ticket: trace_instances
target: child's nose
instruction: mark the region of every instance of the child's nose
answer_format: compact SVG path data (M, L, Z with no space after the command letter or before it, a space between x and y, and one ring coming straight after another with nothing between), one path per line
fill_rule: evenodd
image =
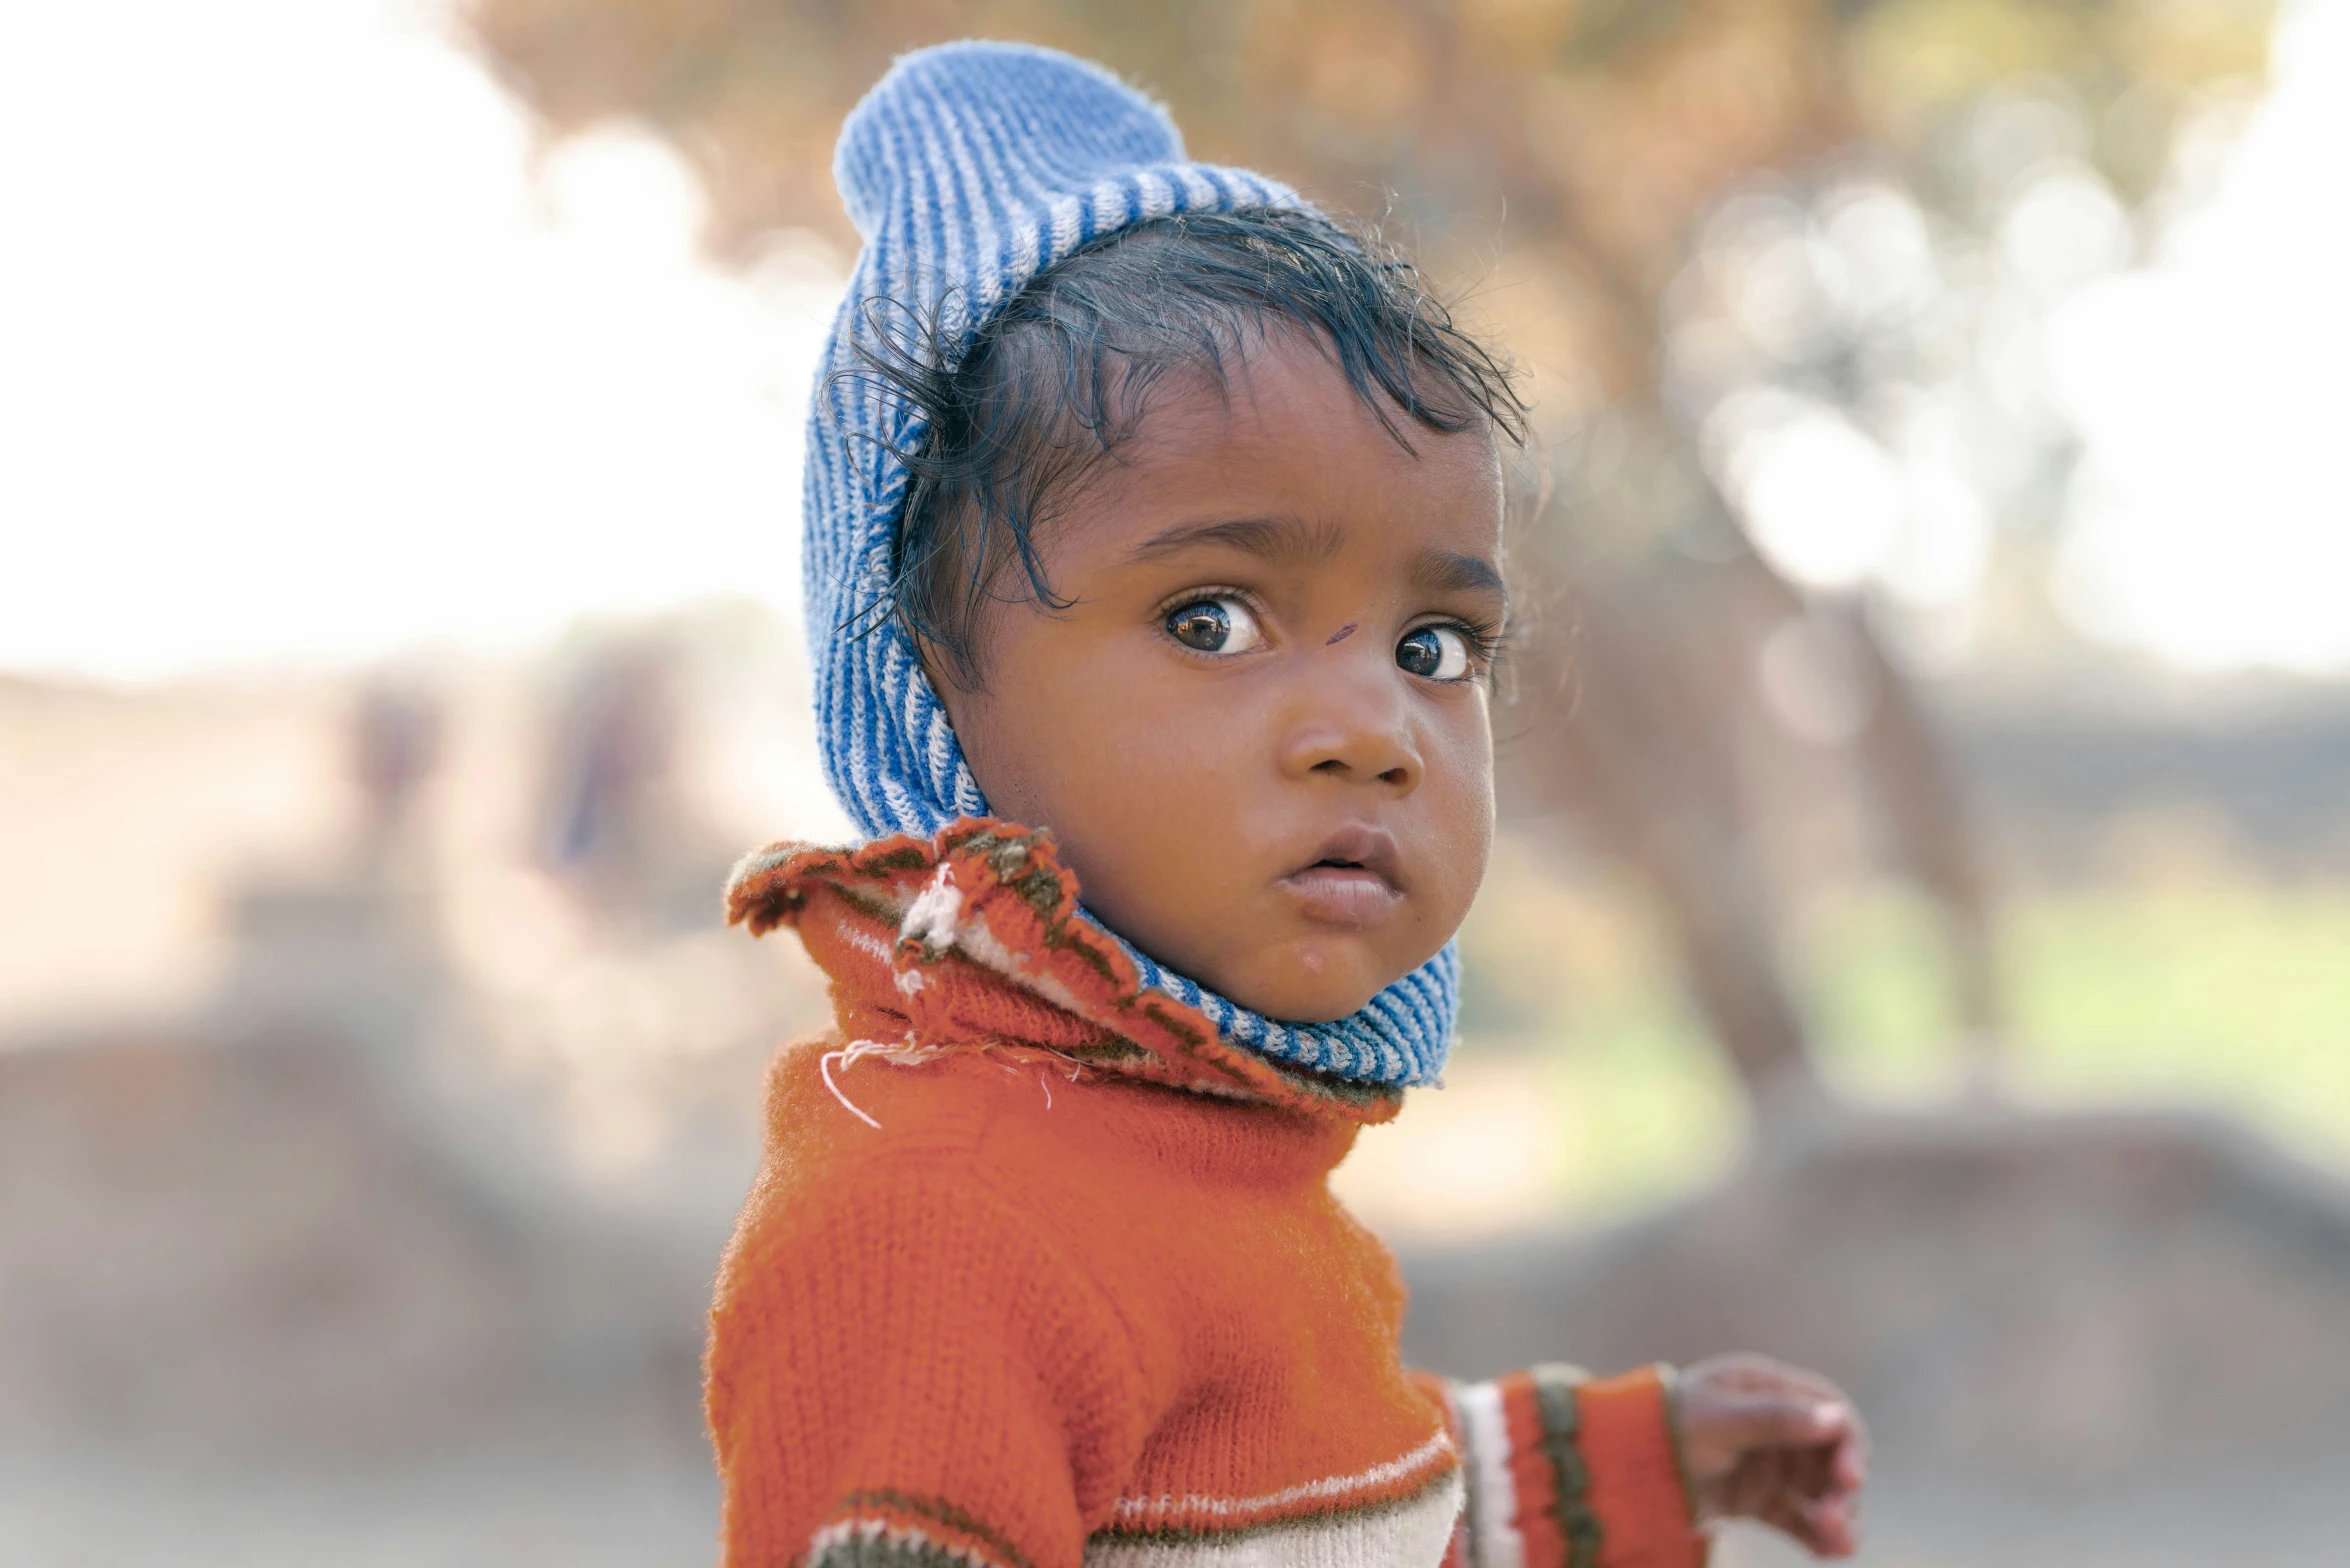
M1285 772L1298 778L1317 775L1376 785L1406 795L1418 786L1425 771L1409 709L1394 681L1382 681L1352 670L1333 669L1325 666L1304 674L1294 695L1281 760Z

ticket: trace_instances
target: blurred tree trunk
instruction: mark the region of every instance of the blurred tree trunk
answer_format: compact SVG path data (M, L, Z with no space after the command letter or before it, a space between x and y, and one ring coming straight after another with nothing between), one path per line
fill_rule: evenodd
M1768 874L1755 855L1735 797L1737 731L1744 694L1704 674L1722 650L1719 638L1659 633L1653 604L1617 593L1577 593L1570 623L1551 628L1530 648L1518 701L1508 710L1504 765L1519 808L1563 813L1596 848L1631 868L1650 891L1675 937L1694 1000L1765 1121L1816 1107L1823 1097L1791 986Z

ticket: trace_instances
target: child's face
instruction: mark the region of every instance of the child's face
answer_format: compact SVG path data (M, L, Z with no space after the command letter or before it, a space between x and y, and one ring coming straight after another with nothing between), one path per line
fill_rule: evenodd
M1501 468L1488 433L1439 434L1392 410L1418 454L1406 453L1311 342L1277 331L1233 371L1228 399L1207 384L1163 387L1137 435L1060 509L1039 543L1065 610L993 609L983 623L984 690L942 689L972 770L998 815L1053 832L1089 907L1147 953L1255 1011L1296 1022L1341 1018L1435 954L1457 929L1483 876L1492 828L1492 761L1484 646L1503 623Z

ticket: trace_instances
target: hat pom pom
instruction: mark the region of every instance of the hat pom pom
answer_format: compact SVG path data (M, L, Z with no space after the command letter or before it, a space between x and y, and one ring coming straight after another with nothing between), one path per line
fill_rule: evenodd
M917 185L935 192L953 179L932 166L970 157L965 148L985 148L985 159L1025 178L1041 193L1080 190L1107 174L1136 166L1179 162L1184 155L1181 135L1164 109L1096 64L1033 45L974 40L941 45L904 55L846 118L836 150L834 174L846 211L868 242L897 214L929 204L916 199Z

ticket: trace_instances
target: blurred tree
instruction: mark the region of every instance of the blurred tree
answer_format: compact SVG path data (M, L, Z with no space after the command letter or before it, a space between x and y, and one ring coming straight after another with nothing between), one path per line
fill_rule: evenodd
M1335 210L1380 215L1436 272L1480 279L1470 306L1529 372L1554 476L1522 554L1567 605L1530 632L1513 760L1520 803L1563 808L1593 843L1638 868L1681 933L1695 995L1765 1110L1818 1099L1750 777L1773 750L1829 749L1858 766L1896 859L1945 910L1963 1031L1988 1042L1997 1024L1988 903L1981 862L1908 666L1938 628L1984 571L1983 519L2028 531L2045 525L2068 469L2070 442L2022 352L2051 297L2135 252L2137 215L2178 197L2173 141L2261 68L2268 0L1048 0L472 0L467 17L487 56L557 134L618 116L650 122L689 152L711 187L713 252L746 263L787 227L852 242L828 178L839 119L899 51L956 36L1026 37L1100 59L1168 100L1198 156L1268 168Z

